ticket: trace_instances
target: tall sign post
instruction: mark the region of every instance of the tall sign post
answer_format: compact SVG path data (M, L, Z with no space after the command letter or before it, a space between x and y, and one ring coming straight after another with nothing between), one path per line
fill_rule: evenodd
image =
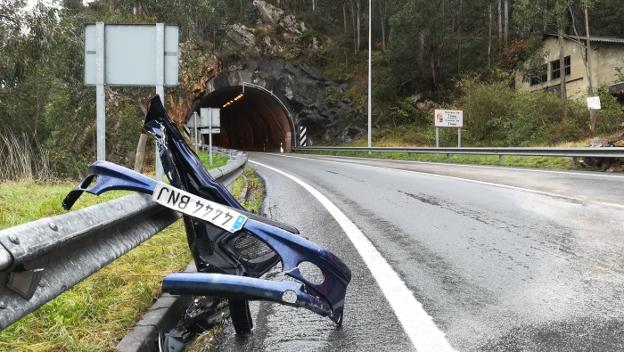
M463 126L463 111L459 110L440 110L438 109L434 111L434 121L436 140L436 148L440 148L439 141L439 128L457 128L457 134L458 138L457 143L457 147L461 149L461 129Z
M368 148L372 148L372 0L369 0L369 10L368 21L369 19L368 27L369 25L368 32L368 113L367 140ZM370 149L368 154L371 154Z
M170 26L162 23L154 24L137 24L109 25L102 22L85 26L85 85L96 86L97 138L97 160L106 160L105 145L105 86L154 86L164 105L164 86L171 87L178 85L179 30L177 26ZM161 179L163 174L158 151L156 151L156 168L157 178Z
M165 106L164 83L164 57L165 53L164 44L165 40L164 33L164 23L157 23L155 29L155 87L156 93L160 98L163 106ZM158 149L156 144L155 153L155 164L156 180L162 180L163 176L163 168Z
M216 108L200 108L200 120L198 124L201 129L200 132L203 135L208 134L209 144L209 162L212 167L213 161L212 134L220 134L220 109Z
M96 76L95 80L96 88L96 132L97 152L96 154L97 160L106 160L105 131L105 92L104 88L105 80L105 65L104 54L105 50L104 31L104 22L97 22L95 32L96 40L95 46L96 54Z
M198 125L197 116L198 118L198 114L195 110L192 115L193 117L193 122L194 136L194 140L196 154L199 150L199 144Z

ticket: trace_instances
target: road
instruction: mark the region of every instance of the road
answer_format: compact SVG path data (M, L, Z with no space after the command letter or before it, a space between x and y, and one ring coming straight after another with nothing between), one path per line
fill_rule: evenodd
M238 338L227 324L217 336L217 350L224 351L393 351L433 350L427 336L438 331L453 349L462 351L624 351L624 204L624 176L580 172L547 172L534 170L295 155L251 154L252 165L266 182L267 193L265 211L267 216L297 226L305 237L328 248L345 261L354 272L347 296L343 327L337 328L328 320L309 312L267 303L253 303L256 327L252 336ZM313 194L283 173L293 176L317 190L340 209L360 229L425 310L412 312L417 318L432 319L433 331L425 324L410 327L399 321L404 302L393 302L392 292L383 289L385 278L372 275L378 269L358 253L358 246Z

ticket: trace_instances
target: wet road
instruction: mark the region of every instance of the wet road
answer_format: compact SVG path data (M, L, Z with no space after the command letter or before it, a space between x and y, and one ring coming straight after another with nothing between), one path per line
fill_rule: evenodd
M353 221L398 274L451 345L460 351L624 351L624 201L624 176L582 173L552 173L518 169L345 159L341 158L252 154L250 159L294 175L322 193ZM343 327L338 330L332 322L307 311L264 303L253 303L256 327L252 336L238 338L227 324L217 337L219 351L411 351L414 347L371 272L337 222L309 192L284 175L263 166L251 164L266 181L267 193L265 208L267 216L297 226L305 237L326 247L343 259L354 273L347 295Z

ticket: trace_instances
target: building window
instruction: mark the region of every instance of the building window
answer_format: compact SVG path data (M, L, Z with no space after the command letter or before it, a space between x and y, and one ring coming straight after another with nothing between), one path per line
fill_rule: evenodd
M548 81L548 65L544 64L536 75L531 77L530 82L531 86L538 85L544 83Z
M565 75L567 76L571 75L571 58L570 56L566 56L564 59L564 63Z
M559 60L555 60L550 63L551 69L551 79L556 79L560 78L560 62Z
M551 79L557 79L561 77L560 72L560 61L558 60L553 60L555 61L551 61L550 65L551 69ZM566 56L565 58L564 56L564 67L565 75L567 76L571 75L571 58L570 56Z

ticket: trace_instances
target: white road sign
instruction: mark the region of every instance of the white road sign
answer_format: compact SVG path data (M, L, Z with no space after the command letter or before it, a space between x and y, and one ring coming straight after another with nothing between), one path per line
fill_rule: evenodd
M587 100L587 105L589 110L601 110L601 104L600 97L596 96L594 97L588 97Z
M220 125L220 108L200 108L200 118L198 121L198 128L205 128L209 127L216 128L222 127Z
M175 26L165 25L162 37L161 48L158 44L158 33L156 24L146 25L126 24L106 24L103 33L98 34L103 38L99 38L96 28L96 24L90 24L85 26L85 85L95 85L101 83L108 85L131 86L154 86L160 84L167 86L178 86L178 56L179 28ZM98 82L97 73L98 69L104 69L104 82ZM102 54L104 58L102 68L98 67L97 60L98 54ZM159 72L157 60L161 60L165 72ZM162 75L162 83L159 80L158 74ZM103 41L98 49L99 39Z
M435 127L446 127L459 128L463 127L463 111L459 110L435 110L434 115L434 121Z
M212 130L211 129L207 128L203 128L199 130L200 134L210 134L211 132L212 131L212 134L220 134L221 132L221 128L212 128Z

